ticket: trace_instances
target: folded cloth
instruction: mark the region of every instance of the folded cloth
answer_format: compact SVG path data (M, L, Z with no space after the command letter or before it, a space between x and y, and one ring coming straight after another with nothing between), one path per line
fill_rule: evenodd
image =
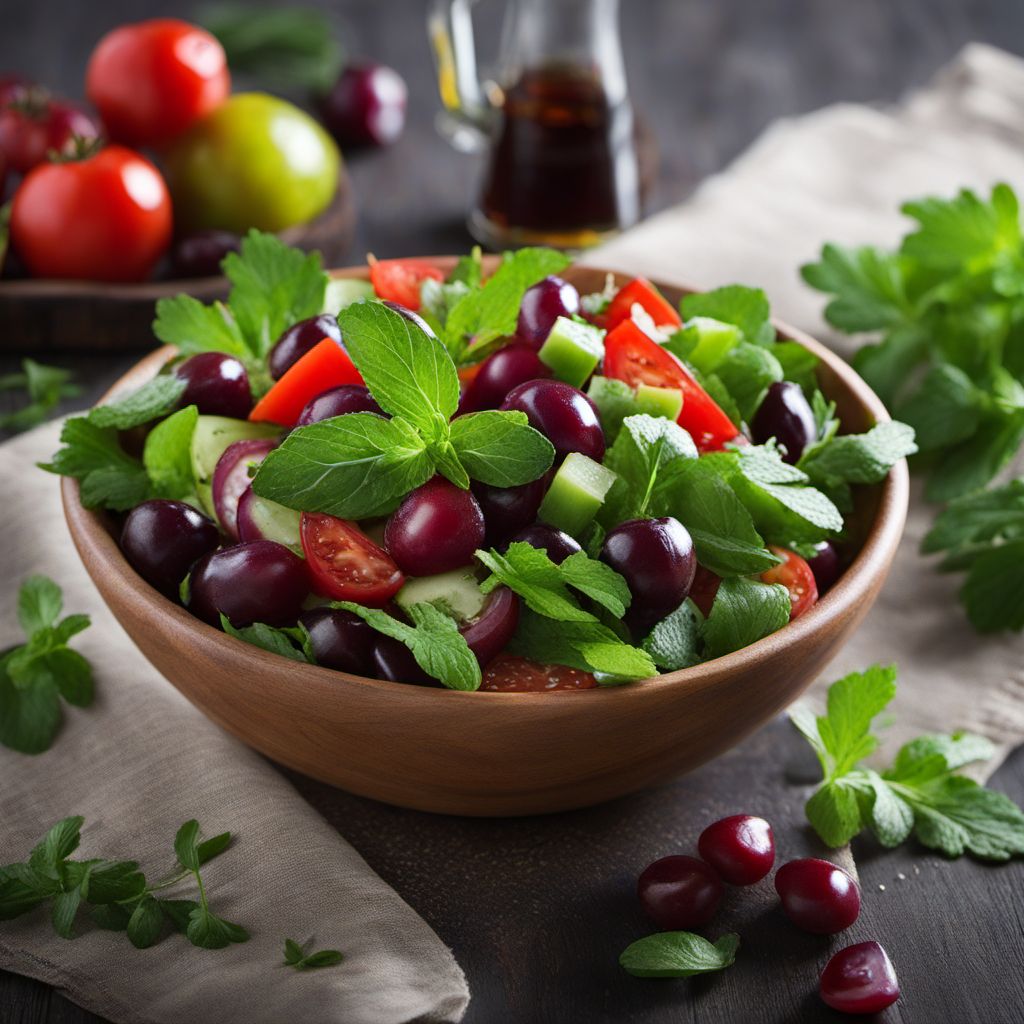
M738 281L766 289L776 315L816 335L846 356L856 346L827 329L821 314L825 299L800 281L798 267L817 258L823 243L894 245L909 226L898 207L906 199L930 194L951 195L964 186L984 190L1002 180L1024 191L1024 61L989 46L971 44L927 86L890 110L842 104L772 125L730 168L703 183L690 200L657 216L587 256L583 262L705 288ZM1000 747L1000 755L987 766L992 772L1010 748L1024 740L1024 637L1011 635L981 638L969 626L955 596L961 579L935 573L934 560L921 558L917 549L936 511L922 501L916 488L905 536L888 582L869 617L817 684L876 662L899 664L900 685L883 755L914 734L962 727L987 735Z
M92 664L96 682L96 702L87 709L66 708L64 725L50 751L31 757L0 746L0 863L21 861L50 825L67 816L82 815L86 819L78 858L136 859L151 880L166 874L174 865L173 840L179 825L195 817L209 836L229 829L235 836L232 846L202 869L214 912L247 928L251 940L219 950L199 949L174 933L150 949L136 950L123 934L95 929L83 912L72 942L56 936L43 909L0 924L0 967L43 980L83 1006L119 1024L180 1024L184 1021L216 1021L243 1024L383 1024L413 1021L458 1022L470 998L465 979L453 956L429 927L293 789L267 762L206 719L150 666L105 607L78 559L64 523L57 479L34 467L58 448L59 424L50 424L0 446L0 474L7 483L0 539L0 651L19 641L15 611L18 583L32 573L48 574L64 589L65 612L89 613L93 625L71 642ZM301 972L282 965L285 937L315 949L335 948L345 955L340 966ZM195 898L186 887L166 890L168 897Z

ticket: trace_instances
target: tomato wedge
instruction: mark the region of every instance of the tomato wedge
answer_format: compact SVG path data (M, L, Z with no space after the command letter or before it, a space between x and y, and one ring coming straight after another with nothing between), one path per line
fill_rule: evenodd
M337 600L349 600L373 607L383 607L402 586L405 578L389 555L362 532L355 523L326 514L304 512L301 518L300 531L301 541L316 591L322 595Z
M796 619L816 603L819 595L813 572L806 560L794 552L778 546L771 546L770 550L785 561L761 574L761 581L768 583L780 583L789 590L791 601L790 621Z
M735 439L740 432L726 414L673 354L651 339L631 319L623 320L605 338L604 376L621 380L635 388L642 383L660 387L669 387L681 389L684 397L683 408L676 422L690 433L701 452L721 450L726 443Z
M624 321L631 319L633 305L638 303L651 317L656 326L682 327L682 321L680 315L667 299L646 279L638 277L623 286L612 300L606 312L606 325L610 331Z
M326 391L344 384L363 384L363 378L344 349L333 339L325 338L291 366L255 406L248 417L252 421L270 422L287 427L294 426L306 403Z
M564 666L540 664L529 659L509 654L500 654L489 663L484 671L480 690L495 692L544 692L554 690L576 690L596 687L596 680L591 673Z
M698 563L695 576L688 595L705 617L709 616L722 579Z
M429 279L440 281L444 280L444 273L436 267L422 260L406 259L377 260L370 266L370 280L378 297L384 300L396 302L414 311L421 307L420 287L423 281Z

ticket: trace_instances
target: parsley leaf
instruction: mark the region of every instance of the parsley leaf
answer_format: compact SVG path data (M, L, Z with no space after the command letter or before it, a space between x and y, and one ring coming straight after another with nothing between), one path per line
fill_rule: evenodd
M58 621L63 602L61 589L51 580L41 575L25 579L19 590L18 617L27 641L0 657L0 744L23 753L39 753L50 748L62 721L61 698L76 706L88 706L93 700L92 668L82 655L68 647L68 641L91 624L87 615L75 614Z
M763 583L757 580L740 577L723 579L716 594L714 602L704 625L705 655L709 661L745 647L780 629L788 623L790 615L790 594L783 585Z
M488 485L500 487L513 487L535 480L550 469L554 459L554 447L547 438L529 425L526 415L522 412L489 410L459 417L452 421L450 441L460 462L470 476Z
M22 372L0 376L0 391L22 389L27 393L28 403L16 410L0 415L0 430L23 431L44 422L62 399L77 396L81 390L71 382L71 371L39 363L26 357L21 362Z
M153 333L160 341L177 347L179 354L186 356L207 351L218 351L244 359L253 355L234 318L222 301L205 305L190 295L181 294L158 300L156 304L156 317L152 325Z
M684 978L725 969L733 964L740 942L738 935L731 933L724 935L713 943L697 934L684 931L672 931L652 934L633 943L620 955L619 963L629 974L638 977Z

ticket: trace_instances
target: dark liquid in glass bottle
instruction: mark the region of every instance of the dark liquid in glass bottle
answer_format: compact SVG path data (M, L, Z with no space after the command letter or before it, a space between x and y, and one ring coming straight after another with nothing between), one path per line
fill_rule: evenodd
M640 190L632 111L628 102L610 103L599 76L585 67L552 64L525 71L504 94L476 220L477 232L498 245L544 243L566 248L584 248L639 220Z

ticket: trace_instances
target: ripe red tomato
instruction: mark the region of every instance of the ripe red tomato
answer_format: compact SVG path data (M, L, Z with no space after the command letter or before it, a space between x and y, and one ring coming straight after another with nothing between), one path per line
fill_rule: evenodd
M370 279L376 294L381 299L396 302L414 311L420 308L420 286L424 280L429 279L440 281L444 279L443 272L425 261L412 259L375 260L370 269Z
M172 232L171 201L162 176L150 162L137 153L120 146L110 146L83 160L39 165L27 174L14 196L10 226L12 244L33 276L104 281L139 281L147 276L168 246Z
M74 152L75 139L89 140L97 138L101 132L94 118L75 105L65 101L50 98L42 91L32 88L0 85L0 96L13 90L12 97L0 111L0 152L6 159L7 167L24 174L46 160L50 151L66 156Z
M230 93L230 78L224 51L217 39L201 28L177 19L164 18L123 25L104 36L93 51L86 73L87 94L100 113L107 132L114 141L136 146L158 146L177 137L197 120L220 105Z
M596 680L591 673L565 666L543 665L525 658L509 654L500 654L485 667L480 690L496 692L542 692L554 690L573 690L597 687Z
M655 325L660 327L665 326L679 327L683 324L679 313L650 282L643 278L636 278L622 287L612 300L606 313L606 324L609 331L623 321L631 318L633 305L638 304L650 315Z
M642 383L659 387L677 388L683 391L684 403L677 422L690 433L701 452L721 450L725 443L736 439L739 431L726 414L673 354L646 335L631 319L623 320L605 338L604 374L608 377L621 380L635 388Z
M316 589L321 594L336 600L349 600L373 607L383 607L404 584L404 576L390 556L361 531L356 524L327 514L303 512L301 519L301 542Z
M770 550L785 561L761 574L761 581L768 583L781 583L789 590L791 601L790 621L794 620L805 612L817 602L819 596L814 575L806 560L794 552L777 546L771 546Z

